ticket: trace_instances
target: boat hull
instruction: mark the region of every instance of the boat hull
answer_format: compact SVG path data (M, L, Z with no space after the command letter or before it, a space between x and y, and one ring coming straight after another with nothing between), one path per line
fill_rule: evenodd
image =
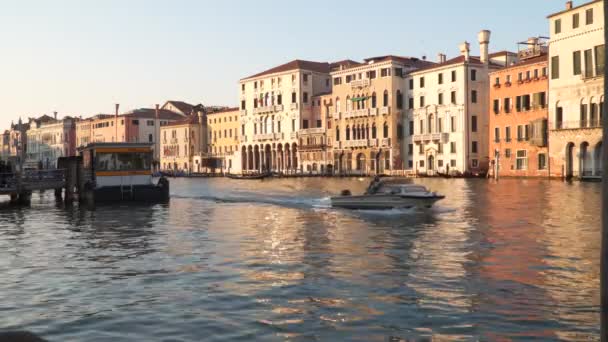
M165 202L169 200L169 195L168 188L154 185L138 185L131 188L124 187L124 188L114 186L98 188L94 189L93 194L93 199L95 203L102 203L127 201L151 203L161 202Z
M376 210L420 208L430 208L438 201L445 197L440 195L426 196L414 196L392 195L375 195L371 196L363 195L361 196L346 196L332 197L331 200L332 207L359 210Z

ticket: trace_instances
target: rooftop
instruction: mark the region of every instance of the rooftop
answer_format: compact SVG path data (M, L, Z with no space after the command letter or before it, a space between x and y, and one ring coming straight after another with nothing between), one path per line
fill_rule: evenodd
M592 0L594 1L587 2L582 4L578 6L575 6L569 9L565 9L561 11L548 15L547 18L549 18L562 14L572 11L576 10L583 7L599 2L604 1L602 0Z
M262 76L294 70L298 70L299 69L313 71L323 73L329 73L330 69L330 64L326 62L319 62L300 60L295 60L278 66L250 76L240 80L245 80Z

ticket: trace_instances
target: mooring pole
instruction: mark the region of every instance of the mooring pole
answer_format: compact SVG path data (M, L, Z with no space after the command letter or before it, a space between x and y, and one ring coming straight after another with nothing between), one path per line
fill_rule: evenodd
M608 104L605 100L604 104L602 122L603 133L602 142L602 201L601 206L602 216L600 266L600 281L601 311L600 315L601 323L601 341L608 342L608 180L605 178L608 177L608 149L605 145L608 140ZM608 25L608 1L603 1L604 17L604 40L608 42L608 35L606 28ZM604 99L608 94L608 70L604 65ZM608 51L604 43L604 56L606 56Z

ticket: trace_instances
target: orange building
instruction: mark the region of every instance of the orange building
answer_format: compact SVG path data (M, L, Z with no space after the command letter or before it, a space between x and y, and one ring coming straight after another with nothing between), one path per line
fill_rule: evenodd
M526 48L519 51L519 62L500 70L490 73L490 96L489 125L490 133L489 150L491 163L489 172L493 175L496 170L495 165L498 160L498 176L548 177L550 172L550 161L548 155L547 124L548 114L548 105L547 48L539 38L530 38L525 44Z

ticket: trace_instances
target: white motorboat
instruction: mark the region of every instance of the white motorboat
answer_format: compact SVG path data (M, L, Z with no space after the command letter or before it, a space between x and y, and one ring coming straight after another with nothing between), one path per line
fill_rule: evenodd
M349 190L344 190L340 196L330 198L332 207L351 209L367 210L413 208L430 208L436 202L446 197L444 195L429 191L425 186L409 183L403 183L403 181L382 181L377 178L373 180L365 194L353 196Z

